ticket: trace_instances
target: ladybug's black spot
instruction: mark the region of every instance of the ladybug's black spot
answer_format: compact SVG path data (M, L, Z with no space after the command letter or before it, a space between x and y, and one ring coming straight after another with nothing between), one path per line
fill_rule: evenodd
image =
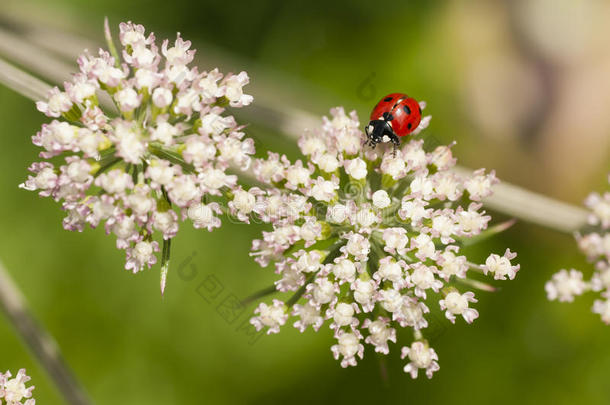
M392 121L394 118L392 114L388 112L384 112L383 114L383 118L387 121Z
M411 114L411 108L410 110L409 106L405 105L403 108L407 115Z
M410 130L412 127L412 123L408 123L407 128Z
M388 102L392 100L394 98L390 97L387 97L382 101L387 102Z

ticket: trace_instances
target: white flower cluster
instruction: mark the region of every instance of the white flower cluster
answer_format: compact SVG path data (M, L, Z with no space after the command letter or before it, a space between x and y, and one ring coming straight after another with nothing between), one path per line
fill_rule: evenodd
M227 167L232 166L245 170L250 166L254 145L252 139L247 139L233 117L225 113L225 106L240 107L250 104L253 98L241 89L249 81L247 73L223 75L217 69L200 73L196 67L189 67L195 53L179 34L173 43L164 40L159 50L152 33L146 35L143 26L130 23L120 23L121 56L116 52L107 25L106 33L112 53L101 49L97 56L86 54L77 59L81 70L64 87L63 91L56 87L50 93L47 101L37 103L38 109L55 120L44 126L33 138L33 143L44 150L39 155L46 160L31 165L30 170L33 174L20 186L60 202L67 215L63 222L64 229L80 231L88 225L94 228L103 222L107 233L116 235L118 248L127 251L126 269L137 272L156 263L159 244L152 235L157 231L164 242L163 262L169 256L169 240L177 234L179 220L189 219L196 228L212 229L220 226L220 206L214 202L214 197L231 195L231 190L239 190L236 176L227 173ZM98 101L98 94L103 94L113 100L115 109L103 108Z
M26 384L31 378L26 375L25 369L20 369L15 377L11 379L12 375L9 370L5 374L0 373L0 404L13 405L35 405L35 399L32 398L32 390L36 387L32 386L26 388Z
M493 172L487 174L481 169L465 180L450 170L455 163L450 147L440 146L428 153L424 149L422 140L407 140L395 154L361 147L365 139L355 112L347 115L341 107L331 110L331 119L324 117L322 129L302 135L298 145L305 158L292 163L284 156L272 154L253 163L253 172L259 181L273 185L256 209L273 224L273 230L254 241L251 255L263 266L273 261L277 275L276 291L292 293L286 301L275 299L271 305L261 303L250 322L258 329L266 328L268 333L275 333L292 317L296 328L303 332L309 325L316 331L327 321L338 342L330 348L343 367L354 365L363 357L364 343L373 347L376 352L388 354L390 342L396 343L398 328L411 328L416 338L412 344L402 348L402 356L410 360L404 369L415 378L422 368L429 378L438 368L437 355L424 338L422 332L428 325L427 315L431 305L440 308L453 324L459 316L470 324L480 315L471 305L477 301L473 292L463 289L482 282L469 279L470 270L489 275L498 280L513 279L520 266L510 263L516 255L509 250L502 256L491 254L483 265L472 264L461 252L462 242L483 232L491 219L481 208L480 200L491 194L492 185L497 182Z
M600 299L595 300L592 311L599 314L604 323L610 324L610 190L602 195L594 192L589 195L585 201L586 207L590 210L589 223L594 229L586 233L574 235L579 248L586 256L588 261L594 264L593 274L589 280L585 280L582 272L575 269L568 270L564 269L553 275L551 280L546 283L545 287L548 299L563 302L572 302L575 296L579 296L587 291L600 292ZM610 174L607 179L610 185Z

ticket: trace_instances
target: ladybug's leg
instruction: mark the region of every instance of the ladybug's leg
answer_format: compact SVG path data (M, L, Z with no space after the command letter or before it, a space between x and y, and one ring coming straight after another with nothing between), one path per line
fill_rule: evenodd
M393 156L395 159L396 155L396 151L400 144L400 140L399 139L396 135L392 133L390 136L390 139L393 145Z

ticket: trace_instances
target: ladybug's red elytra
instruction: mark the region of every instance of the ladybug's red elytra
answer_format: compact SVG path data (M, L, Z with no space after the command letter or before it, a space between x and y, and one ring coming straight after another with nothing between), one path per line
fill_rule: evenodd
M367 143L373 148L379 143L393 142L394 147L394 152L400 143L399 137L405 136L410 134L417 129L420 124L422 111L419 103L414 99L402 93L391 93L381 99L374 108L371 114L369 123L365 129L367 137Z

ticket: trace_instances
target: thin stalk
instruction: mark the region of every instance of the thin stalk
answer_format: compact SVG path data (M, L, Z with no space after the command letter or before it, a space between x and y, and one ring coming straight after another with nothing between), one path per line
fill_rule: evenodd
M67 403L75 405L83 405L91 403L84 390L66 363L57 344L50 334L35 319L27 305L25 298L1 262L0 264L0 307L16 330L29 350L42 366L53 381Z
M252 302L256 301L259 299L275 293L278 292L275 285L273 285L266 288L260 290L242 300L241 303L242 306L246 306Z
M167 276L169 268L170 262L171 244L172 238L164 239L163 242L162 254L161 263L160 282L161 294L163 296L166 285L167 280Z

